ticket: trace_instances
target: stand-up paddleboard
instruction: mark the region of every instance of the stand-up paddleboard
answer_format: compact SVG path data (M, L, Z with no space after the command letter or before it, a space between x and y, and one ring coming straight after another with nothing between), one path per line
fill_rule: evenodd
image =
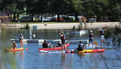
M116 49L118 47L114 46L104 46L95 45L91 46L87 46L84 48L89 49Z
M77 51L72 50L70 51L48 51L40 50L41 53L80 53L78 54L85 53L93 53L104 52L106 50L104 49L87 49L89 50Z

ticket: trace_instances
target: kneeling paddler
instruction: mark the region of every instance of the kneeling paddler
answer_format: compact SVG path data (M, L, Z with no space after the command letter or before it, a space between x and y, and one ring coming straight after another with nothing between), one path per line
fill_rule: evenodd
M83 45L81 41L80 41L78 46L77 51L83 51L84 49L84 43Z

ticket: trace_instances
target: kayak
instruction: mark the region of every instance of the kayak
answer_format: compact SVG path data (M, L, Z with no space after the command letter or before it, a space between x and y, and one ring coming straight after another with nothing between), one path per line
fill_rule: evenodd
M18 48L14 49L5 49L8 51L19 51L28 50L28 48Z
M86 49L88 50L78 51L79 52L73 51L66 51L66 53L80 53L78 54L83 53L93 53L104 52L106 50L104 49Z
M59 50L67 48L70 44L69 41L66 45L65 43L65 46L58 47L50 48L39 48L39 50L49 51L54 50Z

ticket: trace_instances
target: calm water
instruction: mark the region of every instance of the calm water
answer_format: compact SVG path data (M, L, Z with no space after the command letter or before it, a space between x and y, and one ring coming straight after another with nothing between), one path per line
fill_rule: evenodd
M7 48L11 46L11 42L10 39L17 39L20 33L22 33L24 34L24 38L29 39L29 38L38 39L59 39L59 33L63 31L65 33L67 41L68 40L79 40L88 39L88 34L82 35L81 36L77 33L73 34L69 34L69 32L72 30L36 30L38 31L33 30L32 33L36 35L36 37L30 37L29 35L30 31L29 30L19 29L1 29L0 36L0 69L121 69L121 48L119 47L118 40L120 38L116 38L116 36L120 36L120 35L119 31L115 32L117 30L113 29L107 29L109 30L105 31L106 43L107 46L114 46L114 45L118 47L117 49L106 49L106 51L102 53L97 53L87 54L89 53L83 54L73 54L67 53L69 54L55 53L50 53L44 54L46 53L40 53L37 49L41 47L41 44L39 43L24 43L24 46L29 49L25 51L20 51L15 53L11 52L6 52L5 53L4 48ZM95 35L95 39L98 43L100 46L99 34L100 33L95 30L93 30L93 32ZM69 48L69 49L73 49L77 48L77 45L79 44L71 44ZM19 45L21 44L17 43L18 47ZM113 39L115 42L112 43Z

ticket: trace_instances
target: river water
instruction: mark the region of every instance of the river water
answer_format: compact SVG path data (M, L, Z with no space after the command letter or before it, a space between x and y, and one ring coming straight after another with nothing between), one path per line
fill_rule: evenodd
M60 31L61 32L64 32L66 36L66 40L88 40L88 33L81 35L77 32L73 33L69 33L72 31L70 30L32 30L32 32L29 31L31 30L19 29L8 29L2 28L0 34L0 69L121 69L121 49L118 41L121 37L119 37L121 33L120 32L121 30L113 29L108 29L105 31L106 45L107 46L115 46L118 48L114 49L106 49L106 51L101 53L90 53L78 54L74 53L74 54L69 53L63 54L65 53L40 53L38 49L39 48L43 45L40 43L24 43L24 46L29 49L28 50L16 52L7 52L3 50L6 48L10 48L12 43L10 39L17 39L19 38L19 34L22 33L24 34L24 38L27 39L47 39L52 40L61 38L59 36ZM99 31L93 29L94 36L94 40L96 40L100 46L99 34ZM70 44L69 49L73 49L77 48L78 44L78 42L74 44ZM30 36L28 35L32 35L30 33L37 35L35 36L37 37ZM18 47L20 47L20 45L21 44L17 43ZM87 31L89 31L88 29Z

